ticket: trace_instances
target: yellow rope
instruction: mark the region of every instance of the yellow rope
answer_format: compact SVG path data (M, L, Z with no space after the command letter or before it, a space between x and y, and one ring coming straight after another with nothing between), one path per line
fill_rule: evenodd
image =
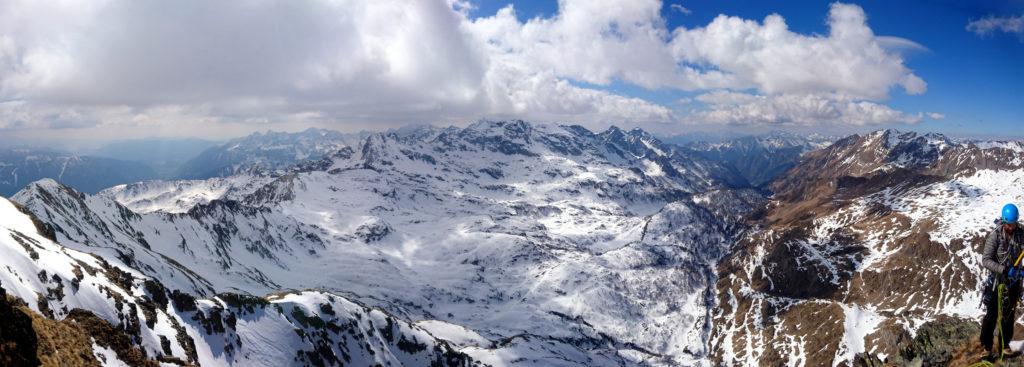
M1000 343L998 347L1000 351L999 361L1002 362L1003 360L1004 342L1004 338L1002 320L1003 315L1002 312L1002 301L1003 297L1006 287L1001 281L997 288L997 314L996 327L999 333L999 337Z
M1004 355L1004 338L1002 320L1002 301L1006 286L1003 282L998 282L997 289L997 314L996 327L998 331L1000 343L999 344L999 362L1002 363ZM986 361L982 361L971 365L968 367L983 367L994 366L991 362ZM1018 266L1024 258L1024 250L1022 250L1016 260L1013 266Z

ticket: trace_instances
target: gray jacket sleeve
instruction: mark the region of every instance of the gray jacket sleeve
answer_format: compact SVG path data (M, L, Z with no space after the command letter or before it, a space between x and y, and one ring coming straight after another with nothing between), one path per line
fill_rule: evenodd
M1005 267L997 258L998 236L998 228L993 231L986 237L985 244L983 251L983 266L993 272L999 274L1004 271Z

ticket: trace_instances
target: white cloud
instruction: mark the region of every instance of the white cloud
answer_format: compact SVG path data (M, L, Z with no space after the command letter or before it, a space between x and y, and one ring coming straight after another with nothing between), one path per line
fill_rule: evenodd
M536 62L501 53L477 34L482 28L465 17L472 4L456 1L393 1L231 2L183 1L170 8L158 3L113 0L89 3L16 1L0 4L0 99L21 101L17 127L50 128L49 113L25 113L26 109L75 111L98 114L93 120L111 126L134 120L128 115L114 120L98 111L124 107L149 117L171 105L191 116L210 114L204 121L294 121L294 116L320 116L326 121L396 124L474 119L484 116L513 116L539 120L620 122L665 121L673 119L667 108L639 99L619 96L605 91L572 86L566 78L607 81L611 76L598 65L566 71ZM658 14L624 4L603 9L565 4L563 34L572 36L575 26L582 32L597 31L587 18L591 11L621 12L621 18L653 23ZM602 55L617 58L643 48L657 51L654 37L645 43L619 42L623 49L608 51ZM648 25L646 31L659 32Z
M562 0L556 15L519 21L511 5L488 17L469 18L474 3L466 0L376 0L218 2L183 0L170 7L163 3L113 0L95 2L9 0L0 3L0 128L9 132L27 129L137 127L173 126L205 133L204 125L221 124L239 128L270 123L319 124L346 123L366 127L422 122L451 123L486 117L512 117L543 121L633 125L674 123L684 119L667 106L614 93L602 87L618 81L648 89L668 89L688 91L751 90L755 99L776 100L805 96L853 106L862 103L888 109L874 102L886 99L890 89L899 86L908 94L924 93L928 85L905 66L901 54L920 45L897 37L875 37L858 6L835 4L830 9L828 36L802 35L789 31L781 15L768 16L762 23L722 15L703 28L668 30L661 12L663 5L659 0ZM709 115L727 104L710 104ZM687 9L673 3L670 8L687 14ZM792 115L794 121L816 120Z
M936 112L930 112L926 115L930 118L934 120L940 120L945 119L946 116L944 114Z
M691 117L695 123L747 125L854 125L858 126L897 123L913 124L920 122L922 118L921 114L912 115L901 112L884 105L866 101L861 101L838 95L806 94L755 95L744 93L718 91L697 96L697 100L706 104L710 108Z
M475 35L481 43L487 45L491 54L504 60L509 60L533 70L548 70L560 76L597 85L606 85L617 79L648 88L665 88L696 89L703 83L735 84L717 72L701 75L680 70L666 43L669 34L660 15L661 3L655 0L620 1L608 0L568 0L560 2L559 13L551 18L534 18L524 23L518 21L512 6L501 9L496 15L475 20L469 26L470 33Z
M689 9L679 4L675 3L674 3L670 5L671 9L680 13L688 15L692 13L693 12Z
M326 2L231 2L183 1L170 8L160 3L125 1L96 2L90 9L66 9L63 3L26 2L9 6L21 11L2 12L0 32L17 40L12 73L0 74L3 95L39 101L73 104L128 104L135 105L220 102L256 98L287 98L301 108L341 99L356 105L374 104L416 106L426 102L457 107L473 103L485 71L479 55L459 28L461 19L445 2L370 2L356 1Z
M899 84L908 94L920 94L926 90L926 83L905 66L901 56L884 48L883 43L892 44L892 37L888 37L881 43L868 26L863 10L859 6L835 3L831 6L828 23L830 30L828 36L804 35L791 32L781 15L770 15L761 23L736 17L720 15L707 26L693 29L675 29L671 45L674 55L684 62L710 65L734 78L737 83L731 87L753 87L767 94L795 93L836 93L857 98L878 100L887 98L890 88Z
M901 55L910 54L921 52L926 52L931 51L926 47L913 41L901 37L883 36L877 36L875 39L882 48L889 52L896 53Z
M966 27L967 30L975 33L981 36L986 36L996 32L1002 32L1012 34L1016 34L1019 36L1024 36L1024 15L1018 16L1006 16L1002 17L992 16L972 21L970 21Z

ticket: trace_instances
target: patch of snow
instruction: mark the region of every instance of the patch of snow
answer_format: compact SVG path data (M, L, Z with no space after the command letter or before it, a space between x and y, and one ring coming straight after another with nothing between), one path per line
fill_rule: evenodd
M657 177L664 176L664 172L659 164L650 160L644 159L643 162L645 168L644 171L647 176L652 177Z
M865 308L855 304L840 304L844 312L844 334L839 347L836 357L833 361L833 366L841 365L845 363L851 362L857 353L861 353L865 351L865 338L876 331L879 324L886 319L870 308Z
M115 351L109 348L96 344L93 339L93 354L103 367L129 367L128 364L118 358Z
M461 348L472 347L485 348L489 348L493 343L479 334L462 326L453 324L439 320L425 320L414 323L415 325L422 328L436 337L450 342Z

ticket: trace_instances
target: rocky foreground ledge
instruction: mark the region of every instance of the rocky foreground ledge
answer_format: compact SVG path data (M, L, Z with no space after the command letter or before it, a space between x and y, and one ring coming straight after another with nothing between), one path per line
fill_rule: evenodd
M980 325L977 321L951 317L941 317L923 325L912 339L898 337L885 341L893 344L900 350L899 354L890 356L868 353L861 353L856 356L853 365L857 367L899 367L922 366L972 366L982 361L981 357L986 353L978 343ZM994 366L1024 366L1024 355L1019 355L992 362ZM1015 335L1021 336L1022 328L1018 325Z

